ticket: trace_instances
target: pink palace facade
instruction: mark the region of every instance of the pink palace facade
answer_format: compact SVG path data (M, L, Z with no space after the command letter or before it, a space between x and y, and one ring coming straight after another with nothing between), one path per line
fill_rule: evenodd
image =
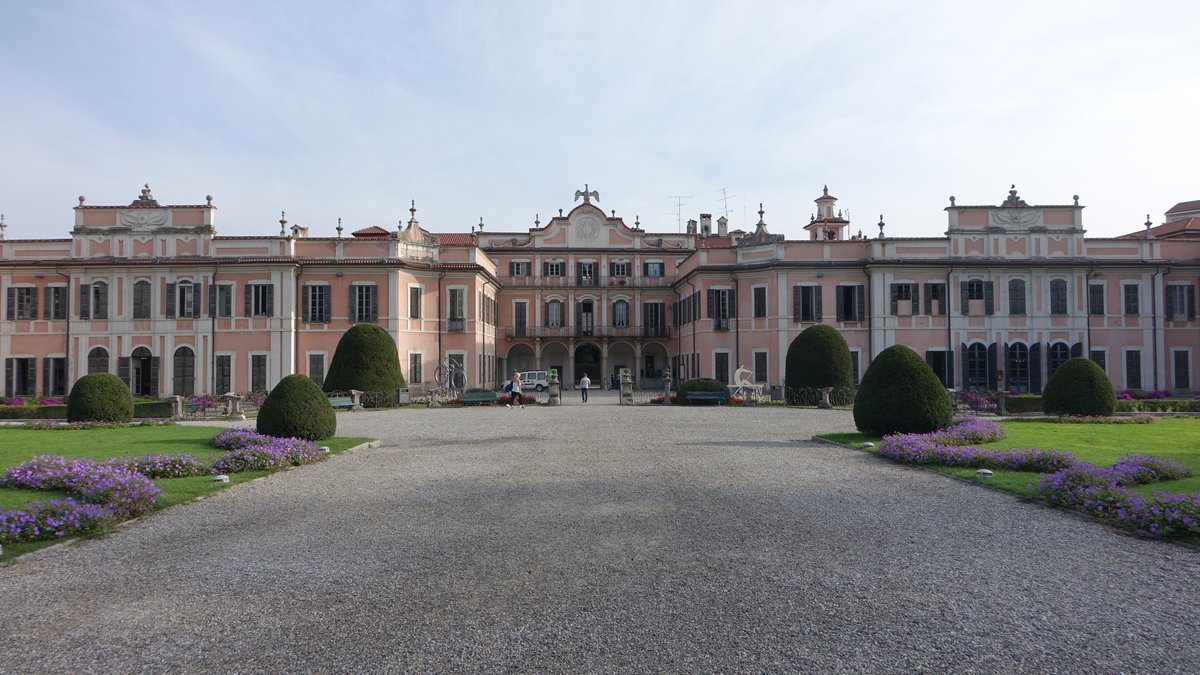
M1087 355L1101 364L1117 389L1195 391L1197 347L1195 291L1200 274L1200 202L1183 202L1167 213L1167 223L1119 238L1086 239L1081 204L1029 205L1013 191L997 206L948 205L943 236L904 238L853 235L827 188L819 198L804 241L771 234L762 216L753 232L728 231L726 221L703 214L682 233L648 232L601 208L596 191L577 191L575 207L529 229L431 235L413 217L393 231L371 226L344 236L318 237L282 218L277 236L217 236L214 204L160 205L147 188L128 206L92 206L81 197L68 238L5 238L18 225L0 223L0 347L5 369L5 396L61 396L84 373L103 371L119 375L137 396L265 391L287 374L304 373L320 383L343 331L359 321L379 324L395 338L406 377L414 387L430 387L435 365L449 358L465 366L469 386L496 387L513 370L557 368L568 386L586 372L598 384L621 368L631 368L639 387L659 387L666 367L680 380L700 376L728 381L740 365L768 388L782 385L786 347L799 332L816 323L828 323L845 335L860 374L879 351L899 342L919 352L949 387L974 390L1009 389L1038 392L1054 368L1072 356Z

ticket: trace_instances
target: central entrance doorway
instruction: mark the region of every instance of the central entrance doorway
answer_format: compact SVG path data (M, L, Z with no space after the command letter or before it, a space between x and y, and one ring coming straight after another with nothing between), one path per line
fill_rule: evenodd
M595 384L592 386L599 386L599 379L601 375L601 356L599 348L595 345L590 343L584 343L576 347L574 358L574 380L571 385L575 385L585 372Z

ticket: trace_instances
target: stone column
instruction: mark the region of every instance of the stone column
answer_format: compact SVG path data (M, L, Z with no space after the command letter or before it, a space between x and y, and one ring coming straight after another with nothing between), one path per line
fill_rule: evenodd
M824 387L819 390L821 398L818 404L818 408L825 409L831 409L832 405L830 401L830 395L833 389L832 387Z
M548 406L561 406L561 382L557 375L557 371L552 371L548 372L549 382L549 391Z
M228 393L221 396L226 403L226 418L234 420L246 420L245 415L241 408L242 396L232 393Z
M174 395L171 397L173 409L173 418L178 419L182 419L184 416L183 406L184 396Z

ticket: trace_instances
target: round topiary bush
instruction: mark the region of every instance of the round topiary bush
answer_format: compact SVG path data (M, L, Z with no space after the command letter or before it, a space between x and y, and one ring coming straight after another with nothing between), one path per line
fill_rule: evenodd
M895 345L882 351L873 361L860 382L853 409L856 427L863 433L878 436L894 433L926 433L949 426L952 419L952 406L948 393L930 367L915 351L902 345Z
M269 394L259 409L256 429L258 433L278 437L294 437L312 441L328 438L336 433L336 414L324 392L307 375L293 374L282 379Z
M693 378L686 381L679 385L677 392L677 402L689 405L686 395L689 392L720 392L725 395L724 402L728 402L728 390L726 385L717 380L710 378ZM702 404L699 402L693 402L689 404L696 405Z
M1077 357L1070 359L1059 367L1049 379L1042 394L1043 411L1049 414L1095 416L1109 416L1113 414L1116 404L1116 395L1110 381L1098 364L1087 358Z
M338 344L322 386L326 392L355 390L366 391L389 391L406 386L401 370L395 341L385 329L374 324L357 324L344 333Z
M117 376L110 373L93 373L84 376L77 380L69 393L67 405L67 418L69 422L92 421L117 422L131 422L133 418L134 408L131 392L127 384Z
M817 324L802 331L791 343L786 354L785 369L785 386L792 389L834 387L853 387L853 373L851 355L846 341L836 329L824 324Z

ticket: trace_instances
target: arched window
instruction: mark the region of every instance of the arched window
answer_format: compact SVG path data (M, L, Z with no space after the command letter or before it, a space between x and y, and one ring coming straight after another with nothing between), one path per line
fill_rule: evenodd
M563 323L562 301L556 299L546 302L546 326L551 327L561 327Z
M88 358L88 373L105 373L109 372L109 354L103 347L94 347L89 351Z
M1010 389L1015 389L1020 392L1027 393L1029 389L1029 349L1025 344L1015 343L1008 346L1006 361L1006 383Z
M177 349L174 354L173 365L173 394L183 396L193 396L195 391L194 354L191 348L184 346Z
M968 391L986 391L988 387L987 347L981 343L974 343L967 348L966 357L965 387Z
M629 325L629 304L627 300L616 300L613 304L613 326L626 327Z
M1047 378L1053 375L1057 368L1071 358L1070 349L1066 343L1059 342L1051 345L1049 349L1047 363Z

